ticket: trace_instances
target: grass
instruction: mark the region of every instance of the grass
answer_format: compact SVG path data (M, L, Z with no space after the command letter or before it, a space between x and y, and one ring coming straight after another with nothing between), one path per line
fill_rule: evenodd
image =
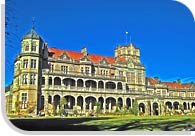
M13 124L22 129L26 130L55 131L95 131L93 130L100 131L181 131L188 127L194 126L195 124L195 116L140 116L142 117L138 116L129 115L127 116L113 116L91 117L71 117L59 118L61 117L55 118L43 118L45 117L29 119L28 118L24 119L10 119Z

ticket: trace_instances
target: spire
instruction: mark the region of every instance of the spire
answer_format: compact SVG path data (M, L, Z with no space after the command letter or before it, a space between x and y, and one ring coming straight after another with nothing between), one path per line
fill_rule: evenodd
M35 26L34 28L35 22L35 17L32 17L32 29L35 30Z
M36 33L35 28L35 17L33 17L32 20L32 27L30 31L22 38L25 39L33 39L31 38L36 39L40 39L41 37Z

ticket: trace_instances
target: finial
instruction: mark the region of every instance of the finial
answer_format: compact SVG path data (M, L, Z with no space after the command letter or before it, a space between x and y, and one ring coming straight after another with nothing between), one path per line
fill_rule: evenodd
M32 29L35 29L34 25L35 23L35 17L32 17Z
M125 32L126 36L126 46L127 44L127 40L128 32L127 31Z

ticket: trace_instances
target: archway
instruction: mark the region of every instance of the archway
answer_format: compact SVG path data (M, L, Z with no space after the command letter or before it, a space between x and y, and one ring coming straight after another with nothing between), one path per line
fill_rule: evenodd
M78 96L77 99L77 105L81 107L82 110L83 108L83 101L84 103L83 98L82 96Z
M126 99L126 104L128 110L131 106L131 99L129 98Z
M57 113L59 111L60 105L60 96L59 95L55 95L54 98L54 108L56 111Z
M123 106L123 101L121 97L118 98L118 104L120 110Z
M100 109L102 110L103 109L104 99L103 97L99 97L98 100L99 103L100 101Z
M48 103L51 104L52 102L52 96L49 95L48 98Z
M73 108L74 105L75 107L75 98L74 97L70 95L67 95L63 97L66 99L67 103L64 107L67 111L68 108L68 110L72 110Z
M71 78L66 78L64 79L63 80L63 84L66 86L75 86L75 80Z
M84 84L82 79L78 79L77 82L77 87L83 87Z
M54 85L61 85L61 79L59 77L55 77L54 80Z
M106 89L115 89L116 88L116 84L113 82L106 82Z
M172 103L168 101L165 103L167 109L172 109Z
M52 85L52 77L49 77L48 84L51 85Z
M103 81L99 81L98 84L98 88L102 88L103 89L104 88L104 84Z
M174 109L177 110L179 109L179 101L178 103L177 101L173 103Z
M154 115L159 115L158 103L154 102L156 103L153 103L153 111Z
M187 103L185 102L184 101L183 106L184 110L187 110Z
M145 113L145 104L144 103L140 103L139 106L139 111L143 113Z
M85 99L86 103L86 111L96 110L94 108L96 101L95 97L91 96L90 96Z
M118 90L122 90L122 83L120 82L118 82L117 87Z
M115 98L111 97L108 97L106 100L106 108L109 112L113 112L111 111L115 110L116 106L116 102Z
M195 109L195 102L192 102L191 107L193 109Z
M97 88L97 84L96 81L91 80L87 80L85 83L86 87L88 88L92 87L90 88Z

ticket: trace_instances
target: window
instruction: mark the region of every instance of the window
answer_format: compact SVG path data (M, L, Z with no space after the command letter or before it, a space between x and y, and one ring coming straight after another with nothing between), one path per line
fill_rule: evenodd
M25 51L29 51L29 45L26 45L25 47Z
M119 71L119 76L123 76L123 71Z
M31 51L34 51L35 53L36 49L36 44L37 43L33 42L31 47Z
M130 83L134 84L135 82L135 74L136 73L132 72L130 74Z
M30 84L35 84L36 78L36 74L35 73L31 73L30 76Z
M86 74L89 74L89 67L85 67L85 70Z
M35 59L31 59L31 68L36 68L36 60Z
M108 76L108 71L106 71L106 76Z
M138 84L142 84L142 73L138 73Z
M28 68L28 60L26 58L23 63L23 68Z
M22 109L26 109L27 107L27 93L22 93L22 103L21 107Z
M84 74L84 69L85 68L81 67L81 73Z
M23 76L23 82L21 83L26 84L28 83L28 79L27 76L29 75L25 74Z
M68 73L68 66L61 66L61 71L66 74Z
M52 73L54 69L54 65L52 63L50 66L50 70Z
M36 51L36 46L34 45L32 45L31 51Z

